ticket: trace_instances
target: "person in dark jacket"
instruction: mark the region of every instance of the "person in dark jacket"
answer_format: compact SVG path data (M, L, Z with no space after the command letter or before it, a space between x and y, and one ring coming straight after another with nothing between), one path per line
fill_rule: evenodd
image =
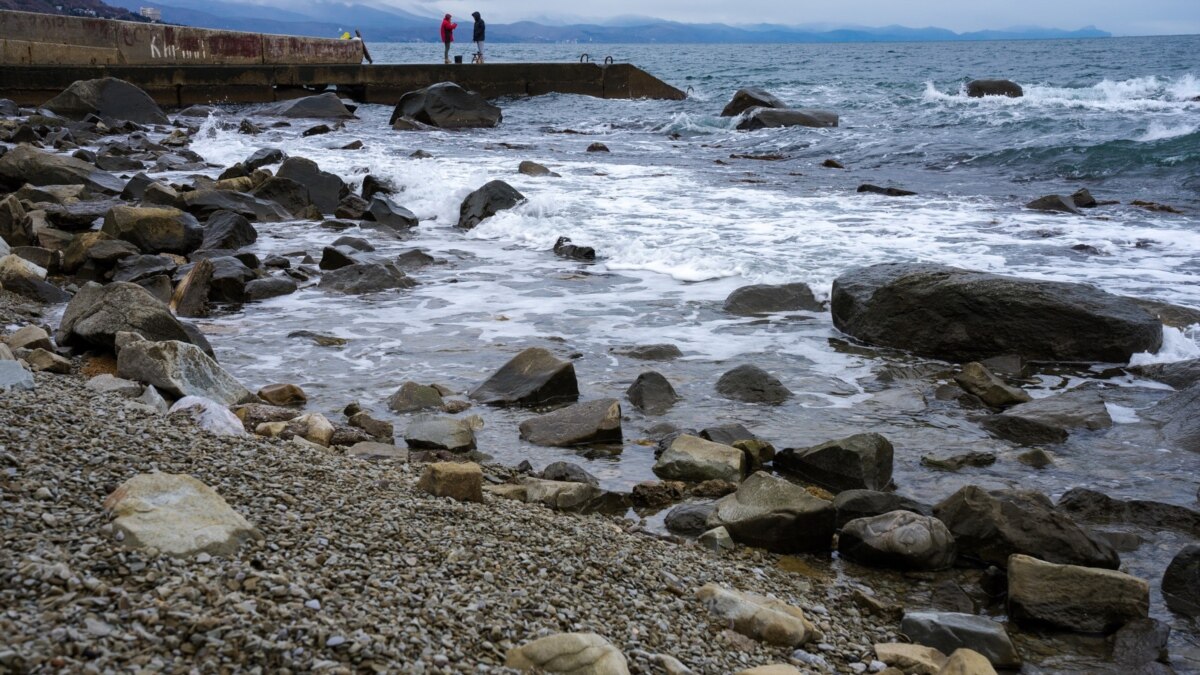
M472 62L480 63L484 63L485 22L477 10L470 15L474 18L473 35L473 40L476 46L476 55Z
M451 21L451 14L447 13L442 22L440 31L441 39L445 47L444 56L444 63L450 64L450 57L449 53L451 44L453 41L453 31L457 28L457 24Z

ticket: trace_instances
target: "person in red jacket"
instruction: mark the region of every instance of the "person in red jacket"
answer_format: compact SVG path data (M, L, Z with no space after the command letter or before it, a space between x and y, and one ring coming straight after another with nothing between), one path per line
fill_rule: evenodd
M440 31L441 39L445 47L444 56L444 63L450 64L450 58L449 53L451 44L453 41L453 32L457 27L456 23L451 22L451 14L447 13L442 22Z

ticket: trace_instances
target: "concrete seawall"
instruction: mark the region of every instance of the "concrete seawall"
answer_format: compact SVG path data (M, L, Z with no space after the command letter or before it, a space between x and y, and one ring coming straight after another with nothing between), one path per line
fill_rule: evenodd
M490 98L566 93L616 99L650 98L682 101L686 94L630 64L552 63L516 63L512 64L414 65L163 66L7 66L0 68L0 97L10 98L22 105L41 105L75 81L113 76L141 87L162 106L181 107L195 104L268 102L312 95L333 86L344 96L360 102L394 105L403 93L448 80Z
M0 11L0 66L37 65L188 65L360 64L363 59L363 47L360 41L262 34L12 11Z

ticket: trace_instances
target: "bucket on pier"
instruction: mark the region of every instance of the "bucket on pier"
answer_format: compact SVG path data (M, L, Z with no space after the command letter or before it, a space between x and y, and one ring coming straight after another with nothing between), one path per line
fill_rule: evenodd
M462 64L463 62L463 56L461 55L455 55L454 58L454 62L457 64Z

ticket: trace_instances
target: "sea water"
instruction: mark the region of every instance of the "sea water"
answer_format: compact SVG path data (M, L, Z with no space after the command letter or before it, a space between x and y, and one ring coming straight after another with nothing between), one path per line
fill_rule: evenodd
M408 240L389 239L372 230L336 232L309 222L261 224L257 252L314 254L342 233L370 238L379 260L419 247L440 261L413 274L419 287L358 297L305 288L295 295L227 310L203 323L224 365L251 387L293 381L309 392L310 407L335 418L352 399L395 423L400 437L408 418L388 412L384 399L408 379L468 391L523 348L542 345L575 362L583 398L618 397L645 369L662 371L684 399L664 416L647 417L626 403L624 452L542 448L518 440L517 425L530 411L475 407L486 423L478 435L480 449L506 463L576 460L615 490L652 478L653 451L635 442L661 421L689 429L738 422L782 448L810 445L861 431L885 433L895 445L897 491L932 504L966 484L1037 489L1055 499L1072 486L1090 487L1121 498L1151 499L1196 507L1198 456L1166 446L1140 414L1168 389L1107 368L1043 370L1024 385L1036 397L1101 382L1115 425L1109 431L1079 434L1054 449L1055 465L1039 472L1015 460L1022 449L988 437L968 409L936 399L929 383L882 383L883 368L926 361L856 344L834 330L828 312L802 312L757 319L726 315L721 302L737 286L804 281L825 299L836 276L855 266L892 261L940 263L1022 277L1089 283L1111 292L1200 308L1200 36L1069 41L786 45L488 45L489 61L564 62L581 58L634 63L689 94L685 101L609 100L563 95L498 100L505 118L497 129L397 133L388 128L389 106L363 105L341 131L302 139L303 121L256 136L238 135L213 116L191 146L213 163L233 164L261 147L280 147L358 185L368 172L396 186L395 200L422 220ZM838 128L740 131L718 114L737 88L761 86L794 107L828 109L841 115ZM758 406L724 400L713 389L723 371L751 362L776 374L796 395L782 406ZM454 228L463 197L493 178L513 184L528 200L467 232ZM1170 532L1138 533L1149 540L1124 558L1130 571L1156 583L1166 563L1190 539ZM1081 188L1115 204L1074 215L1029 211L1021 205L1044 194L1069 194ZM923 453L990 449L1000 458L992 467L943 473L920 465ZM1134 357L1136 364L1197 358L1198 327L1167 328L1162 350ZM438 45L370 44L377 63L438 62ZM972 78L1009 78L1024 86L1024 98L967 98L963 84ZM650 364L615 355L614 347L667 342L678 345L684 358ZM559 259L550 249L561 235L598 251L594 265ZM344 348L320 347L286 335L308 329L348 339ZM895 198L855 192L860 183L906 188L916 196ZM543 163L561 176L531 178L516 172L523 159ZM1180 213L1144 210L1128 204L1136 199L1170 205ZM253 106L224 112L233 119L260 116ZM354 139L364 141L361 151L337 150ZM837 159L846 169L823 168L824 159ZM599 141L609 153L584 151ZM1155 589L1155 614L1165 615Z

